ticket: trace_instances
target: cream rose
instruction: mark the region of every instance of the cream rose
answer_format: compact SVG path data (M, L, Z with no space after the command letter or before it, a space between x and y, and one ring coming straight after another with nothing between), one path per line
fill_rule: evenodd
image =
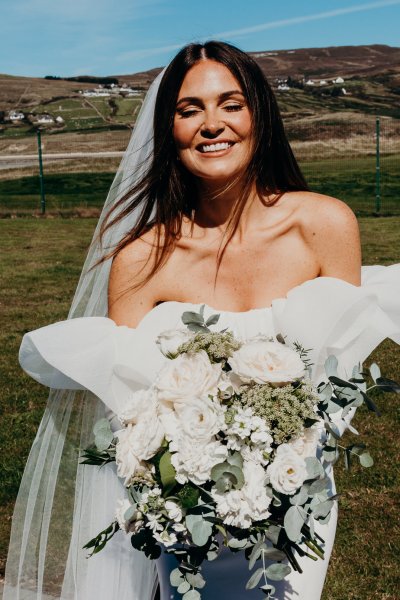
M174 355L177 351L180 345L186 342L193 337L193 333L192 333L187 329L175 329L167 330L161 333L156 339L156 343L157 345L165 356Z
M285 384L299 379L304 376L305 370L305 365L297 353L289 347L278 342L258 341L251 341L246 343L229 358L228 362L232 369L241 379L244 383L255 382L260 384L269 383L275 386L281 386Z
M181 403L190 398L204 396L217 393L217 387L222 371L220 364L211 364L206 352L202 350L194 354L183 354L174 359L170 360L160 372L155 383L158 393L158 400L165 405L165 407L172 408L175 403Z
M295 493L302 485L308 476L305 460L288 444L281 444L277 450L273 462L267 467L267 472L271 484L275 490L284 494L291 495Z
M137 424L140 419L143 418L144 414L148 414L150 418L156 414L157 406L157 398L155 392L152 388L147 389L142 389L132 393L122 412L117 416L123 425L133 424Z
M183 404L175 405L175 410L177 430L174 432L172 437L176 437L181 432L189 437L197 444L206 443L210 441L212 437L224 428L225 424L224 414L225 410L220 404L208 398L192 398Z

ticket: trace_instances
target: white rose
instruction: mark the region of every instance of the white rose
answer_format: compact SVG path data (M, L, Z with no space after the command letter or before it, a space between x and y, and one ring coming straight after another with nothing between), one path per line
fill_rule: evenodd
M211 470L216 464L224 462L227 456L228 451L226 446L222 445L219 441L213 440L206 444L196 444L189 436L181 435L180 437L170 442L170 449L172 453L171 462L176 471L176 479L179 483L184 484L189 480L198 485L204 484L211 476Z
M188 341L193 337L193 333L192 333L187 329L175 329L167 330L161 333L156 339L156 343L164 355L167 356L176 354L179 346Z
M297 353L289 347L278 342L258 341L246 343L230 357L227 361L236 374L237 373L244 383L255 382L260 384L269 383L275 386L280 386L299 379L303 377L305 372L305 365Z
M174 437L180 432L192 439L195 444L203 444L209 442L213 436L223 429L225 421L224 416L225 408L218 403L207 398L191 398L185 404L175 405L175 411L177 427Z
M207 353L202 350L193 354L183 354L174 359L170 360L160 372L157 378L155 385L158 391L158 398L167 408L171 408L175 403L184 402L189 398L205 396L216 393L219 380L222 372L220 364L214 364L210 363Z
M308 477L305 460L288 444L281 444L276 451L273 462L268 466L267 471L272 486L275 490L284 494L291 495L295 493L302 485Z
M175 502L171 500L167 500L165 503L165 507L167 511L169 519L179 522L182 520L182 508Z
M123 425L132 424L136 424L145 413L152 413L153 416L157 408L157 398L153 388L142 389L132 393L122 412L117 416Z
M296 439L289 442L289 444L296 452L300 456L304 459L308 457L312 457L316 456L317 447L321 431L320 427L317 425L313 425L313 426L304 430L303 434Z

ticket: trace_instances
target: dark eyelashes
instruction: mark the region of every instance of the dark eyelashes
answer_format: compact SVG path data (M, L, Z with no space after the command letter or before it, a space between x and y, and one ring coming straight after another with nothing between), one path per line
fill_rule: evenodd
M188 111L178 109L177 112L182 118L188 118L193 115L198 113L200 111L196 110L186 110ZM227 105L229 106L223 107L225 111L231 112L235 112L243 109L245 107L242 105Z

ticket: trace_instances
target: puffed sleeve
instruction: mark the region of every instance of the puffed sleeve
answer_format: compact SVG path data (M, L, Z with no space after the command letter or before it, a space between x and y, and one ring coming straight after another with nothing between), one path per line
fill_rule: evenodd
M381 266L363 267L361 286L355 286L339 279L327 277L322 277L306 282L289 292L286 301L278 300L273 303L273 315L275 332L284 334L289 342L300 342L304 348L310 349L308 357L313 365L312 370L312 378L316 384L326 378L324 364L328 356L334 354L338 360L338 371L341 376L347 378L351 377L353 367L363 362L382 341L389 337L400 345L400 265L392 265L388 267ZM348 424L353 414L352 410L346 419ZM339 428L343 433L344 423Z
M102 400L110 410L118 414L123 408L132 391L150 386L156 372L162 365L164 358L155 346L154 341L148 339L138 330L123 326L117 326L111 319L104 317L83 317L59 322L29 332L24 335L19 352L20 364L27 373L38 382L51 388L76 390L86 389L92 392Z

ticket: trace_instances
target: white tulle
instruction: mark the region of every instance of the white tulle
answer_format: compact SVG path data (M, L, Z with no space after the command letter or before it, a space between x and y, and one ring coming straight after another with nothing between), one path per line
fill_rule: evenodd
M335 278L323 277L308 281L291 290L286 297L273 301L271 307L254 309L246 312L218 311L206 305L206 314L221 313L217 329L228 327L237 335L246 338L260 333L281 334L290 342L298 342L311 350L309 357L313 365L312 377L317 384L323 376L323 366L328 354L336 354L341 374L350 375L354 365L363 362L380 342L389 337L400 344L400 265L387 266L363 267L362 285L358 287ZM25 371L42 384L59 389L88 390L102 401L109 414L118 413L124 406L133 388L147 387L166 360L154 341L161 331L181 326L181 316L184 310L194 310L201 305L168 301L153 308L142 320L136 329L117 325L107 317L82 317L53 324L25 334L20 351L20 362ZM64 587L62 597L81 599L147 600L153 596L155 578L154 571L149 575L148 561L130 547L128 537L119 532L107 548L86 565L83 552L73 553L75 564L70 567L79 581L80 589L67 578L71 589ZM79 497L75 499L75 525L73 531L73 548L81 547L89 538L107 525L114 517L116 499L123 496L124 490L111 465L99 477L94 466L86 466L80 473ZM327 557L325 561L305 562L307 574L290 576L286 589L280 591L282 599L319 600L335 533L335 519L325 533L327 541ZM146 567L144 580L139 582L131 576L134 563L136 575L141 560ZM229 597L236 600L249 597L243 591ZM347 424L341 421L338 426L343 430ZM85 575L79 577L81 567ZM137 595L139 585L142 596Z

